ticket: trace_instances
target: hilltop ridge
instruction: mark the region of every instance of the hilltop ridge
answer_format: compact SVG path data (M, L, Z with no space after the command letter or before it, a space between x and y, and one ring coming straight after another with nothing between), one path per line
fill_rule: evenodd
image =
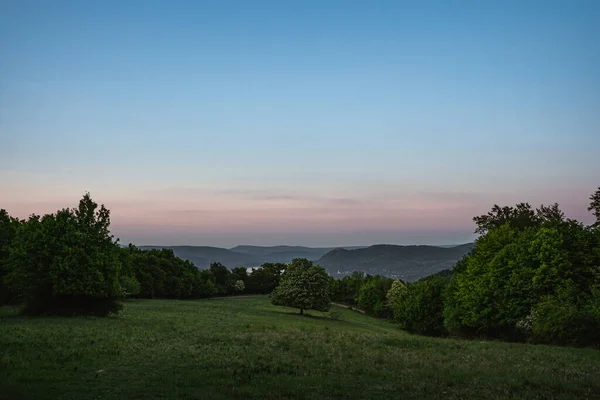
M200 269L208 268L212 262L219 262L231 268L236 267L257 267L264 263L288 263L295 258L306 258L317 263L325 268L333 276L347 275L355 271L361 271L374 275L378 274L410 281L416 280L428 275L450 268L473 247L473 243L452 246L377 244L370 246L327 247L315 247L280 245L276 246L262 246L240 245L229 249L220 247L183 245L179 246L138 246L142 249L154 249L167 248L172 249L175 255L191 262Z

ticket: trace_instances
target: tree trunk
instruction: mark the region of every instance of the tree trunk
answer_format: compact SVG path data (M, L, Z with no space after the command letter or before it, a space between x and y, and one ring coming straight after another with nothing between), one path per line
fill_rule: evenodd
M303 315L303 310L304 309L300 308L300 314Z

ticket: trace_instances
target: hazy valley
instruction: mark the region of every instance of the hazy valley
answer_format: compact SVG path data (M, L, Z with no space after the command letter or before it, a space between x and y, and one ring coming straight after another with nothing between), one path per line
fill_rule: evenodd
M140 246L140 249L158 249L165 248L172 249L175 255L191 262L200 269L207 269L214 261L230 267L257 267L265 263L288 263L295 258L306 258L324 267L331 276L338 277L348 275L355 271L361 271L373 275L380 275L406 281L414 281L442 270L452 268L454 264L470 251L474 243L452 246L404 245L387 245L381 244L369 246L330 247L278 246L256 246L240 245L230 249L205 246Z

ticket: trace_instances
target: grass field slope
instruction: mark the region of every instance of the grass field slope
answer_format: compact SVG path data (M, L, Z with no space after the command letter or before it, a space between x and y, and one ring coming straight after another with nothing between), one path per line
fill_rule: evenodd
M342 308L339 320L329 319L326 313L312 312L310 316L299 316L295 310L270 305L267 297L240 297L197 301L151 300L129 301L119 317L99 318L19 317L14 309L0 308L0 399L263 399L532 399L600 399L600 351L594 350L504 343L427 338L406 334L392 324Z

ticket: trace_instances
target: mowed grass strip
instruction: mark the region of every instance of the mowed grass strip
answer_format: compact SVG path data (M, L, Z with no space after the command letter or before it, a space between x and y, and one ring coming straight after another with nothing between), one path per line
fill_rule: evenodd
M191 301L159 300L128 301L119 317L102 318L20 317L10 308L0 309L0 399L227 399L231 398L374 399L600 399L600 351L594 350L491 342L427 338L406 334L392 324L340 308L341 320L331 320L323 313L311 312L310 316L297 315L295 310L271 306L267 297L248 297Z

